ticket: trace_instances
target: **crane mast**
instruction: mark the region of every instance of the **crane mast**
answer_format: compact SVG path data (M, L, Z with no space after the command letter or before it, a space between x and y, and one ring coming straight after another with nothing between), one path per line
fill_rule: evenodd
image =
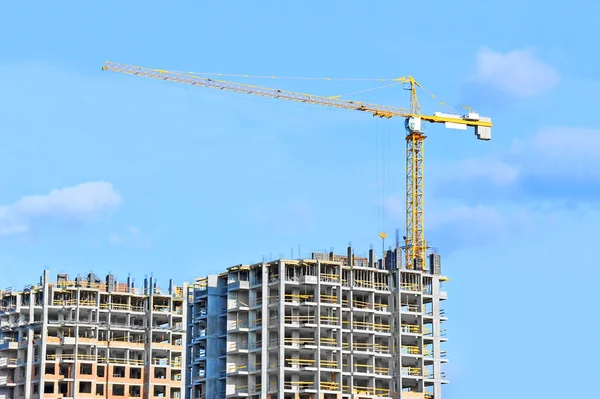
M426 265L427 246L424 229L424 160L425 122L445 124L446 128L462 130L473 127L479 140L491 140L491 119L470 111L466 115L446 114L437 112L432 115L422 115L416 91L421 85L411 76L393 79L394 81L407 84L410 95L410 109L374 104L357 101L342 100L336 97L328 97L294 92L196 76L192 73L186 73L128 65L107 61L101 69L104 70L131 75L241 93L309 104L367 112L374 116L384 118L405 117L406 141L406 233L404 246L405 256L405 267L409 269L424 269ZM386 233L382 232L380 236L385 239Z

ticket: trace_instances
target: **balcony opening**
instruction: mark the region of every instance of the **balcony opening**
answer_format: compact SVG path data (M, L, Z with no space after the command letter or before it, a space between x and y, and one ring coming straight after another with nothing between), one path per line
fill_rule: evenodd
M66 396L67 397L72 396L69 394L70 388L69 383L65 382L59 382L59 392L62 396Z
M116 378L125 378L125 367L123 366L114 366L113 369L113 377Z
M130 378L133 379L141 379L142 377L142 369L138 368L132 368L134 367L130 368Z
M56 365L52 363L45 365L45 374L48 375L54 375L56 371Z
M47 394L54 394L55 390L55 384L52 382L45 382L44 385L44 393Z
M155 367L154 372L154 378L159 379L166 379L167 372L166 368L160 367Z
M154 393L153 391L154 397L166 397L166 386L160 386L160 385L154 387Z
M98 383L96 385L96 396L104 396L104 384Z
M97 376L101 378L104 378L105 376L105 366L102 366L98 365L97 368Z
M82 363L80 366L80 374L85 375L92 375L93 373L93 366L92 364L88 364Z
M92 383L87 381L83 382L79 382L79 393L91 394L92 392Z
M112 388L112 395L115 396L125 396L125 386L123 385L113 385Z
M129 388L129 396L135 398L141 397L141 386L137 385L130 385Z
M71 375L71 369L70 365L61 365L60 368L60 374L65 378L72 378Z

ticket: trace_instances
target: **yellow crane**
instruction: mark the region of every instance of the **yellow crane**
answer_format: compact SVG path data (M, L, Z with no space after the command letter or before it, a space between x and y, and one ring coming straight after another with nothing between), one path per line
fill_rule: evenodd
M424 143L426 130L424 122L443 123L447 128L463 130L473 126L476 137L481 140L490 140L492 123L490 118L481 116L469 109L467 115L449 114L436 112L432 115L421 115L416 89L422 86L411 76L392 79L396 82L406 84L411 96L409 109L373 104L357 101L342 100L338 96L328 97L288 91L198 76L194 74L135 66L107 61L101 69L104 70L154 79L223 90L302 103L367 112L375 116L385 118L400 117L405 118L406 138L406 231L404 239L405 267L409 269L423 269L426 265L427 244L425 238L424 227ZM383 232L379 234L384 240L387 234Z

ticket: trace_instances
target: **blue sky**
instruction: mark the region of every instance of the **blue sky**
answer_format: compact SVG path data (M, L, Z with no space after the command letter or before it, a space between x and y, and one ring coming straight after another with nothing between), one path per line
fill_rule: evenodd
M471 133L430 126L426 149L427 237L443 256L443 270L450 276L448 313L449 357L447 398L507 398L580 396L589 391L588 385L576 383L582 370L597 369L598 344L577 344L576 333L596 337L599 325L593 317L594 283L600 276L594 247L600 215L600 125L597 120L597 96L600 91L600 57L596 56L598 1L563 2L547 7L537 2L436 1L423 3L326 1L183 2L114 2L8 3L3 6L0 48L0 168L0 285L17 287L36 281L46 265L54 273L115 272L120 279L153 273L164 286L170 276L178 283L239 263L248 263L284 254L334 249L342 252L350 240L358 252L380 247L381 209L386 209L388 233L403 225L404 156L402 120L379 121L362 113L291 104L101 72L104 60L182 71L309 77L395 77L411 74L447 104L466 105L494 119L493 141L478 142ZM324 95L345 94L374 87L374 82L335 82L245 79L249 82ZM403 107L408 105L407 93L395 87L347 97ZM423 112L447 111L423 94ZM377 166L384 154L387 160L385 180ZM389 151L378 150L378 141L389 143ZM546 381L566 381L559 389Z

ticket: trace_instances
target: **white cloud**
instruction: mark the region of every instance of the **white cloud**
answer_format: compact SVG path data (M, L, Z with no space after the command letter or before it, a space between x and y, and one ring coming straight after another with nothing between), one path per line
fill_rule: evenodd
M541 153L549 157L554 157L578 159L582 157L586 158L597 159L600 157L600 129L579 128L569 127L555 127L542 130L535 135L530 141L532 146Z
M504 160L490 157L478 157L476 158L469 158L444 165L444 177L450 176L454 179L465 180L478 179L480 178L485 179L497 185L508 185L515 182L519 176L520 172L517 167L506 162Z
M114 245L131 245L138 248L147 249L151 246L150 240L144 235L140 229L134 226L126 226L124 233L117 233L113 232L109 234L108 239L109 244Z
M519 97L533 97L554 88L561 81L558 71L537 58L532 50L527 49L510 51L505 53L497 52L487 48L482 48L477 55L476 73L473 78L477 83L488 85L494 89L508 95Z
M29 231L38 223L44 220L77 222L82 223L97 221L104 214L117 208L121 201L121 196L113 187L111 183L99 181L100 182L88 182L76 186L50 190L49 194L26 196L11 204L0 206L0 236L23 234Z

